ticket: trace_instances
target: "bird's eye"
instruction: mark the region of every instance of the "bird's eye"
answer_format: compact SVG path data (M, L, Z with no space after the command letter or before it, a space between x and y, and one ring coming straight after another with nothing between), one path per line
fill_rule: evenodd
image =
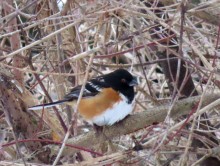
M125 79L121 79L122 84L123 83L126 83L126 80Z

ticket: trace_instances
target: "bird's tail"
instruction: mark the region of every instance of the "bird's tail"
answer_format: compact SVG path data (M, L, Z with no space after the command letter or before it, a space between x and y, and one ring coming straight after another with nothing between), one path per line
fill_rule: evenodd
M64 100L66 99L62 100L61 100L54 102L43 104L38 105L31 107L28 108L28 110L37 110L51 107L62 104L66 102L68 102L68 100Z

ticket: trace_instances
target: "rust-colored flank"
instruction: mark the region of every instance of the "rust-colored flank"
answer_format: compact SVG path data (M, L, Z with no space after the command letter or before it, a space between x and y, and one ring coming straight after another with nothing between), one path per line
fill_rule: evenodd
M118 93L111 88L105 88L107 89L103 89L99 94L95 96L90 98L86 98L82 99L79 105L79 106L78 110L81 115L84 118L88 120L92 119L94 117L102 114L104 110L106 110L113 107L114 104L121 101L122 100Z

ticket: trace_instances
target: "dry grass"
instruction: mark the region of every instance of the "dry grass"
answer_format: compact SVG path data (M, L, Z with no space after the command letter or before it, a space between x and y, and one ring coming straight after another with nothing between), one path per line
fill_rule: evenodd
M36 165L40 163L50 164L87 165L107 165L111 164L118 165L194 165L202 163L206 157L219 155L219 149L212 148L218 146L212 138L205 137L200 133L213 133L216 140L219 141L219 124L220 120L218 107L219 101L210 97L207 108L204 103L208 100L207 94L219 93L219 66L220 4L219 0L201 0L196 3L185 1L178 3L168 0L163 1L164 6L158 8L169 15L169 19L157 17L157 7L146 7L141 0L114 1L103 1L99 0L75 1L69 0L65 3L45 0L25 1L0 0L0 97L0 165L18 165L29 164ZM154 111L164 106L165 115L152 115L152 123L147 123L143 117L136 121L135 117L130 117L123 123L106 129L106 136L112 140L106 143L106 137L96 137L90 125L85 122L69 107L65 105L56 108L33 112L26 112L27 107L41 103L55 101L62 98L73 86L84 84L86 80L112 71L118 68L124 68L141 78L141 83L136 89L136 103L134 111L138 116L145 111ZM174 98L170 92L160 64L165 59L159 59L157 53L164 49L175 54L177 58L186 62L186 68L191 71L194 84L202 98L184 100L183 103L193 103L197 101L198 107L180 107L179 114L174 116L171 111L178 103L178 97ZM172 37L177 36L179 50L172 49L167 45L170 36L155 38L153 28L160 25L173 33ZM207 113L207 117L212 125L200 128L199 120L204 121L201 115L202 111ZM207 145L195 150L192 144L195 137ZM141 144L143 149L137 152L133 150L134 144ZM197 112L186 120L181 116L186 113ZM89 144L83 140L90 141L96 144ZM154 122L162 122L155 125L149 125ZM129 129L129 119L133 126ZM186 123L193 122L186 128ZM183 15L182 9L187 9ZM155 5L158 0L154 0Z

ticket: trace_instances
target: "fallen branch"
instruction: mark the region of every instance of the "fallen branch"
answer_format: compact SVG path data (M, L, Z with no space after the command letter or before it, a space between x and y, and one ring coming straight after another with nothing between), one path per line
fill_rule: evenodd
M167 106L162 106L150 109L140 113L135 114L126 118L126 119L121 122L114 125L115 126L106 127L104 131L106 137L103 137L103 135L98 135L93 131L91 131L85 134L83 134L74 138L69 139L66 143L76 145L83 147L91 147L98 144L102 143L107 140L107 138L110 140L116 137L132 133L136 131L144 128L155 123L163 122L165 119L170 106L166 105ZM191 97L177 102L173 108L170 115L172 119L176 119L180 117L189 113L197 102L199 102L200 98L200 96L195 96L197 97ZM216 95L214 94L210 95L210 94L204 97L202 107L206 106L218 99L220 95ZM74 153L78 151L78 149L71 149L67 147L64 151L64 153Z

